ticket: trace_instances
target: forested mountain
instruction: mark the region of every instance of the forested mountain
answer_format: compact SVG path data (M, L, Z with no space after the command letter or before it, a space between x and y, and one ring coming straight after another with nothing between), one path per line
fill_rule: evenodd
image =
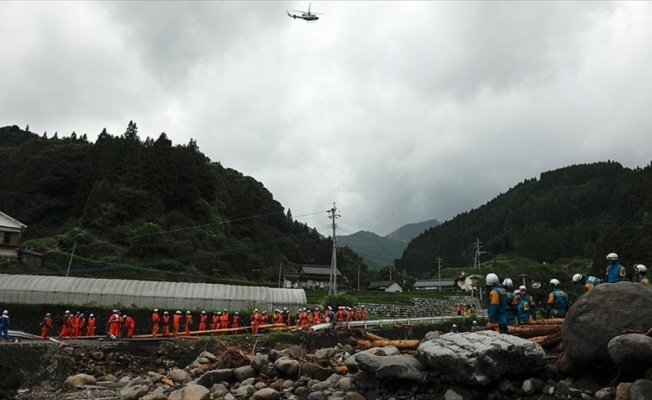
M385 236L385 238L401 241L407 243L423 233L427 230L441 224L437 219L430 220L414 223L407 224L399 228Z
M45 254L44 273L62 273L72 263L71 275L83 276L200 281L243 279L277 281L280 264L285 272L296 271L300 264L331 265L332 240L321 238L316 231L296 221L260 182L211 160L201 153L193 139L186 145L173 145L164 132L156 139L140 140L136 123L130 122L124 134L116 137L102 130L94 144L73 132L69 137L38 135L14 126L0 128L0 210L29 226L23 234L23 243ZM367 278L367 268L356 254L347 249L338 252L338 267L351 282L356 281L358 266L363 279Z
M355 252L360 255L370 269L376 270L392 264L395 259L400 257L410 241L428 229L441 224L436 220L423 221L423 222L407 224L397 229L386 236L382 237L372 232L364 231L360 231L350 235L337 236L337 240L340 245L348 246Z
M433 269L434 260L441 256L448 267L461 267L473 264L475 251L474 242L479 239L487 253L481 256L486 260L496 255L509 253L545 262L559 261L565 258L580 257L593 260L593 271L602 277L607 253L614 251L620 255L623 265L631 266L635 263L652 263L652 164L644 168L628 169L616 162L606 162L571 166L543 173L539 177L524 181L479 208L458 215L454 218L432 229L410 242L401 259L397 260L397 267L417 276L427 276Z

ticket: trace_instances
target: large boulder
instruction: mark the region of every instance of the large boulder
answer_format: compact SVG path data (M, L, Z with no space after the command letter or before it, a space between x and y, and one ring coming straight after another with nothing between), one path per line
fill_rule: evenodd
M640 371L642 376L645 369L652 367L652 338L642 334L625 334L616 337L609 341L608 346L608 351L613 362L622 369L629 371Z
M505 376L512 376L532 373L545 367L546 363L544 350L538 344L512 335L502 334L492 331L479 331L477 332L449 333L442 335L437 339L422 342L417 349L417 354L423 365L445 380L478 386L501 380Z
M622 334L624 329L646 331L650 328L649 323L652 319L652 285L625 282L609 284L602 284L581 296L570 309L562 327L562 339L566 355L582 365L613 364L608 349L608 344L611 339Z
M368 354L357 354L357 360L358 366L361 370L372 373L379 379L406 380L421 382L426 381L426 376L423 365L417 359L412 356L406 355L380 356Z

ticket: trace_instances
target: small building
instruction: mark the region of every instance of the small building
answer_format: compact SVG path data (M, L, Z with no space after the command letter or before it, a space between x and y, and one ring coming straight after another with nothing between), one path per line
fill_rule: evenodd
M440 280L419 280L415 282L413 286L416 291L425 291L429 290L446 291L452 291L458 289L458 286L455 279L444 279Z
M0 211L0 258L18 259L18 252L20 245L20 238L22 233L27 226L6 214Z
M456 281L459 288L464 291L469 291L473 292L482 289L483 280L484 276L479 274L467 274L463 272L460 277Z
M370 283L367 289L368 290L382 291L389 292L403 292L403 288L398 282L394 281L375 281Z
M290 288L317 289L327 289L329 286L331 275L331 266L319 265L301 265L299 273L288 273L284 274L284 280L283 287ZM338 269L336 269L337 281L338 286L346 283L346 280Z

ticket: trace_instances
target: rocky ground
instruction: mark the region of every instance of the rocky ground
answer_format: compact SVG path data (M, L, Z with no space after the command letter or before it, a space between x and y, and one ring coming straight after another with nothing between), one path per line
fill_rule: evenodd
M321 340L310 337L310 344L282 344L275 335L242 336L228 340L206 339L126 342L78 342L65 345L61 353L61 369L65 377L65 382L45 382L33 387L20 389L14 397L18 400L115 400L302 399L312 400L403 399L608 399L618 398L645 399L652 397L615 397L618 390L629 395L639 393L637 386L609 385L612 375L571 378L562 376L556 365L560 355L546 354L536 345L496 341L512 335L488 338L502 351L493 353L491 364L472 368L467 365L451 376L434 369L418 360L449 360L444 369L461 368L440 351L454 348L457 355L469 352L468 335L441 335L443 345L423 357L414 351L400 352L393 346L360 351L351 346L346 338L327 334ZM506 375L512 365L515 373ZM428 337L437 339L437 334Z

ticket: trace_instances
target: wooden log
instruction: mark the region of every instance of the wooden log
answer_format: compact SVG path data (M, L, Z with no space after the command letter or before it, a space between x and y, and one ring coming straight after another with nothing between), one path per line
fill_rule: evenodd
M532 326L526 325L519 326L508 326L508 333L517 336L521 337L530 338L538 336L545 336L553 334L561 331L561 325L536 325Z
M561 318L548 318L550 319L545 319L529 321L527 325L562 325L565 319Z
M344 365L339 365L334 368L334 373L338 374L339 375L346 375L348 372L348 367Z
M374 347L378 347L393 346L400 350L416 350L419 345L421 341L419 340L390 340L386 339L378 340L369 340L361 339L355 341L356 347L359 349L364 350L369 349Z

